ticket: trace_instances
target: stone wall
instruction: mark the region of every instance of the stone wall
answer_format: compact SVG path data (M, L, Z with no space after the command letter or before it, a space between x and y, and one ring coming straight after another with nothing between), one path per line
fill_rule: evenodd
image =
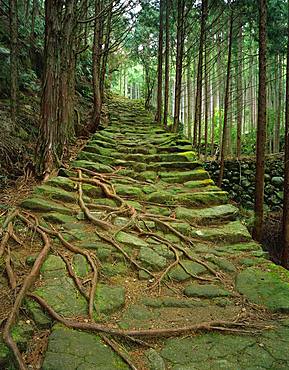
M235 160L229 160L225 161L225 168L223 184L223 189L229 192L231 198L245 208L250 209L254 208L255 178L255 161L251 159L242 159L241 161ZM268 156L266 159L265 182L265 205L272 211L279 211L282 209L283 199L283 176L284 166L282 154L277 156ZM218 181L219 171L219 161L211 161L205 163L205 167L209 172L214 181Z

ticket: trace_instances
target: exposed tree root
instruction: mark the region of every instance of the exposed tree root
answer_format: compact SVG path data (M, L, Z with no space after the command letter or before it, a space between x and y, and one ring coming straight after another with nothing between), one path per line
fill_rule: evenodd
M102 220L100 220L94 217L89 210L85 204L83 200L83 196L82 185L80 181L78 184L78 188L79 200L78 198L80 208L81 208L87 218L97 226L101 227L102 229L109 230L111 229L111 224L108 223ZM82 178L81 171L79 169L78 175L79 173L79 179L81 182Z
M16 320L17 317L24 298L27 292L32 286L40 272L40 269L46 258L49 252L51 246L50 241L46 233L42 231L39 227L34 225L28 220L20 215L17 216L29 227L36 230L40 235L44 243L44 245L41 251L37 257L31 270L24 280L23 284L19 292L16 297L13 307L9 315L4 327L3 336L5 343L10 347L14 354L19 366L20 370L28 370L22 356L16 344L11 335L11 329Z
M96 233L100 238L114 246L117 250L121 252L130 263L136 267L136 268L144 271L153 277L155 275L148 270L143 267L125 252L124 250L114 239L100 233L101 232L96 231Z
M2 257L5 251L6 246L10 238L13 231L13 225L11 221L8 224L7 230L1 242L0 247L0 258Z
M112 338L108 338L106 335L102 334L100 334L100 336L104 342L110 346L124 361L126 363L127 363L132 370L139 370L136 366L132 361L128 354L122 347L122 346L113 339Z
M5 263L6 271L8 277L9 283L11 287L14 290L16 288L17 284L16 276L13 269L11 265L11 258L10 247L8 246L7 250L7 254L5 259Z
M205 332L212 331L229 331L248 334L253 332L252 330L255 329L254 333L257 331L273 328L254 324L243 323L232 321L216 321L202 322L197 324L180 327L170 328L149 329L129 330L123 330L96 323L82 322L67 319L61 316L50 306L47 303L44 299L34 294L30 293L27 295L32 298L37 302L49 313L52 318L70 328L93 332L98 332L125 337L144 337L153 338L168 337L205 331ZM251 331L245 329L252 329Z

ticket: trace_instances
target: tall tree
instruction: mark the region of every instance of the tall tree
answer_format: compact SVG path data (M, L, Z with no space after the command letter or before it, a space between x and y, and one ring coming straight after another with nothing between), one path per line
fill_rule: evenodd
M74 45L75 37L74 32L76 0L46 0L45 5L45 65L43 77L43 88L41 102L41 112L39 134L36 152L36 169L38 174L46 179L54 168L61 164L63 154L64 146L73 135L73 119L74 107L73 103L74 97L74 82L75 54Z
M17 0L10 0L9 5L10 32L10 54L11 52L10 59L10 86L11 108L11 118L15 129L16 119L17 106L18 84L18 40L17 7Z
M197 146L197 140L200 147L201 135L201 129L202 107L202 101L203 79L203 55L205 39L205 35L206 23L208 4L208 0L202 0L201 19L200 39L199 48L198 64L197 73L197 85L195 103L194 131L193 132L193 146Z
M256 158L256 174L255 197L255 222L253 236L257 242L261 240L263 225L264 201L264 186L265 164L265 155L266 133L266 54L267 44L266 39L267 11L267 0L260 0L259 3L259 80L258 103L257 139Z
M166 0L166 11L165 32L165 76L164 97L164 104L163 123L166 128L167 127L168 121L169 96L170 80L170 16L171 4L171 0Z
M183 59L184 49L185 27L184 23L185 21L184 16L185 4L185 0L178 0L177 3L177 41L176 64L175 90L174 114L173 132L177 132L179 126L180 108L181 99L182 85L182 81Z
M220 174L219 172L218 186L221 187L223 179L224 171L224 164L226 153L227 138L228 130L228 119L229 101L230 93L231 71L232 48L233 30L233 11L231 11L230 19L229 23L229 27L228 50L227 72L226 83L225 96L224 105L224 114L223 129L221 149Z
M289 258L289 11L288 13L287 38L287 55L286 78L286 90L285 113L285 145L284 168L284 188L283 211L283 218L282 222L283 230L283 246L282 251L281 262L284 267L288 268ZM288 1L288 10L289 8L289 0Z
M93 69L92 73L93 77L93 94L94 98L93 113L91 125L90 129L93 133L99 128L100 123L102 104L101 81L100 71L101 65L101 61L102 39L103 34L102 25L103 25L101 12L102 10L102 0L95 0L94 4L95 16L94 31L93 46L92 61Z
M157 107L156 112L155 121L160 124L162 119L162 101L163 103L162 95L162 91L163 69L163 24L164 4L164 0L160 0L160 4L159 25L159 32L158 53L158 74L157 95Z

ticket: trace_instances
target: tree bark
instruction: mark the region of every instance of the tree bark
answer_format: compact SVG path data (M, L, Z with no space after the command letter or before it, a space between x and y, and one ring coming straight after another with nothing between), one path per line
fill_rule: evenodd
M259 5L259 79L258 106L257 136L256 161L256 177L255 200L255 222L253 236L255 240L260 241L262 236L264 205L264 185L265 163L266 126L266 36L267 14L267 0L260 0Z
M39 176L47 178L53 169L62 163L61 161L65 144L74 133L73 120L74 96L74 79L75 61L74 38L75 4L74 0L47 0L45 4L45 65L43 77L43 85L41 103L41 112L39 134L36 152L36 170Z
M161 124L162 116L162 106L163 102L162 93L163 71L163 22L164 4L164 0L160 0L160 4L159 23L159 33L158 54L158 75L157 96L157 107L156 111L155 120L157 123Z
M233 25L233 14L232 12L230 16L229 37L228 59L227 66L227 72L226 85L224 105L224 114L223 129L222 140L221 151L220 170L218 182L218 186L221 187L223 179L224 171L224 164L226 153L227 135L228 113L229 107L230 85L231 67L232 47Z
M18 40L18 36L17 5L17 0L10 0L9 5L10 34L10 91L11 113L11 117L14 130L16 127L17 103L18 91L18 46L17 48Z
M170 18L171 0L166 0L166 38L165 59L165 76L164 97L164 104L163 123L166 128L168 124L169 100L170 80L170 22Z
M242 67L242 50L243 38L242 23L241 21L239 28L238 42L237 51L237 59L238 57L237 66L237 76L236 80L237 84L237 144L237 151L236 149L237 158L240 159L241 155L241 138L242 134L243 106L243 91L242 76L243 72Z
M175 93L175 97L174 118L173 131L176 132L178 131L180 111L181 94L182 86L182 76L183 62L184 40L184 18L185 0L177 0L177 11L178 15L177 26L177 43L176 66L176 70Z
M283 245L281 258L281 262L284 267L288 268L289 254L289 12L288 17L287 42L287 55L286 78L286 89L285 112L285 144L284 167L284 188L283 211L283 218L282 222L283 230ZM288 8L289 6L289 0L288 1Z
M199 54L198 60L197 81L197 86L195 102L195 115L194 122L193 145L196 146L198 145L200 150L202 132L201 134L202 105L202 100L203 78L203 56L205 40L206 24L207 15L208 9L208 0L202 0L201 23L200 35Z
M90 132L96 132L100 124L101 112L102 107L101 88L100 76L101 60L102 38L102 26L101 17L96 17L94 25L94 33L93 46L92 61L93 69L92 73L93 77L93 87L94 101L93 114L91 123L90 128ZM95 0L94 9L95 7L95 15L100 14L102 8L102 4L101 0Z

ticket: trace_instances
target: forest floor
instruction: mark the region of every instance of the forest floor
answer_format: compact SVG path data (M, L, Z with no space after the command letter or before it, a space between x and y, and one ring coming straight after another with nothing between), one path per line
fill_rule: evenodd
M267 260L260 246L253 241L247 229L238 219L238 209L228 201L227 193L216 187L191 148L191 144L178 135L167 132L153 123L153 119L138 102L116 99L109 103L110 123L107 128L93 135L71 166L38 187L16 207L1 215L2 237L0 252L1 260L0 297L2 304L0 315L4 337L17 354L14 341L20 350L18 361L33 369L55 370L98 369L106 370L121 369L185 370L194 369L289 369L289 272ZM13 369L14 355L0 339L0 368ZM17 325L12 326L18 313Z

